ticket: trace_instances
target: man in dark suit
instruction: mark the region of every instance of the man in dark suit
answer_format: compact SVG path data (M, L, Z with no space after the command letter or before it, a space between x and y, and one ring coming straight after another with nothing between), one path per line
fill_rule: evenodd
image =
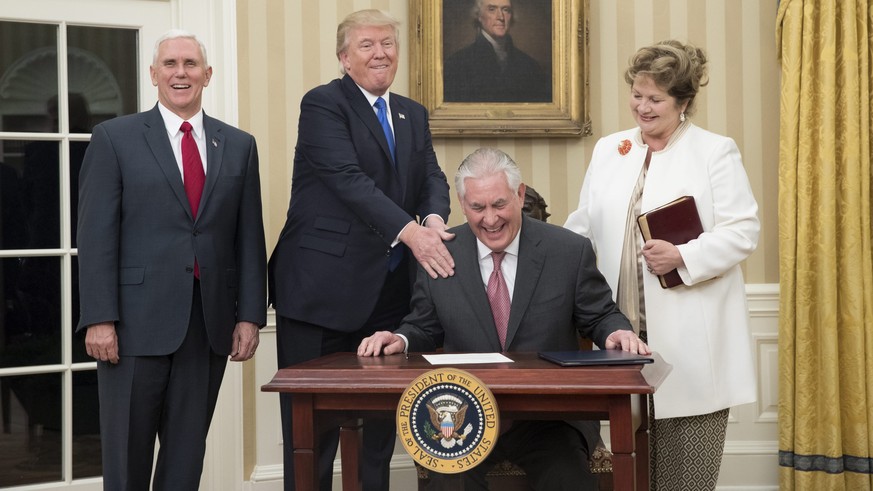
M380 329L393 329L408 311L411 280L410 260L416 259L430 275L450 276L454 264L442 241L453 237L445 231L449 208L448 184L433 151L426 110L416 102L388 91L398 67L398 21L378 10L363 10L349 15L338 27L336 52L346 76L309 91L302 99L290 202L286 223L270 260L272 299L277 312L277 352L279 368L334 352L355 351L361 339ZM363 487L365 491L388 489L389 466L395 438L393 420L364 421ZM294 489L290 394L280 396L284 441L285 489ZM319 462L321 489L330 489L338 431L330 431L320 442L322 450Z
M419 271L413 292L412 311L394 332L383 331L363 340L357 352L361 357L400 353L405 351L428 352L441 347L447 352L483 352L577 350L579 335L592 339L599 347L648 354L648 347L632 332L630 324L614 305L609 287L595 266L595 256L589 241L562 228L523 216L525 188L518 168L509 156L497 149L481 148L465 158L454 180L468 224L451 229L457 236L448 246L456 262L456 275L446 279L433 279ZM523 468L537 490L597 490L597 483L587 466L588 457L599 436L599 424L591 421L556 422L540 421L502 422L505 430L485 463L463 474L465 489L486 489L485 474L491 465L507 458ZM492 295L492 284L502 281L508 291L508 316L501 334L497 294Z
M450 55L444 63L444 101L449 102L552 102L551 78L532 57L517 48L513 42L510 32L514 17L511 0L476 0L473 12L473 23L476 30L476 37L472 43Z
M104 481L105 490L149 490L156 434L160 442L152 489L196 490L199 485L207 435L227 360L243 361L252 357L258 344L258 328L266 322L266 258L256 145L253 136L205 115L201 108L202 92L212 76L203 45L190 33L172 30L157 40L150 78L158 90L158 104L149 111L110 120L95 127L80 173L78 238L81 302L79 329L86 329L86 352L97 360Z

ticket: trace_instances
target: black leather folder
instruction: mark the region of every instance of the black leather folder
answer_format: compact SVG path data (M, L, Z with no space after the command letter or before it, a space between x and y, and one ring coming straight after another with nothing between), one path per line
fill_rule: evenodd
M612 350L559 351L538 352L539 357L562 366L586 366L609 365L620 365L653 363L654 359L652 357L645 355L634 354L620 350Z

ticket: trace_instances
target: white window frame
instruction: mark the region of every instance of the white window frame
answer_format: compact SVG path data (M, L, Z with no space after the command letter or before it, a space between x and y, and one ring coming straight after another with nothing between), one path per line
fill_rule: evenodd
M235 126L238 121L238 100L236 32L236 0L52 0L29 0L25 2L5 2L0 16L0 20L36 22L60 25L59 39L66 39L67 24L138 29L141 45L139 51L139 110L148 110L157 102L157 94L151 82L148 67L152 60L154 39L170 28L185 29L197 34L207 47L208 59L214 70L210 85L203 93L203 107L208 114ZM227 368L208 438L201 490L241 490L246 479L243 475L243 372L241 363L230 362ZM3 375L20 375L61 371L63 380L63 434L64 475L62 481L29 486L28 489L58 489L97 490L102 489L102 478L72 480L72 402L70 396L73 372L95 368L95 362L72 363L71 339L73 326L67 316L62 316L62 361L60 365L0 369ZM77 251L70 246L69 200L62 200L64 209L60 253L56 249L0 251L0 257L47 256L62 256L62 312L70 312L71 258ZM67 120L66 43L60 43L58 57L60 64L59 110L62 122ZM80 141L88 138L69 134L67 126L60 126L60 134L0 133L4 139L44 138ZM63 165L62 188L69 189L69 165ZM68 145L62 145L61 163L69 163Z

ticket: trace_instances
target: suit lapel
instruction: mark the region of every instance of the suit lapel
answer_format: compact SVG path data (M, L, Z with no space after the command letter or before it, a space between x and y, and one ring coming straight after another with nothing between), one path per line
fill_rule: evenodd
M538 248L541 239L530 234L531 220L524 216L522 225L517 268L507 332L506 346L510 346L512 341L529 306L544 266L545 254Z
M145 137L155 159L156 163L163 173L180 204L191 219L193 218L177 162L169 141L165 124L157 105L146 114L145 124L146 128Z
M369 105L367 99L352 79L346 74L342 80L342 85L345 91L350 105L355 112L377 141L378 141L388 165L393 165L388 146L387 140L375 112L374 108ZM398 141L395 134L395 142Z
M404 100L397 96L391 97L391 114L393 125L395 139L396 161L395 166L401 182L403 184L407 183L408 171L408 166L403 164L410 161L412 142L412 134L409 120L407 119L409 112ZM407 186L403 185L403 203L406 199Z
M224 149L225 145L224 138L216 119L207 116L204 111L203 119L207 160L206 165L207 167L206 178L200 204L200 209L197 215L199 220L203 215L202 210L205 210L219 177L223 160Z
M487 294L486 287L483 283L480 271L477 245L475 237L467 224L462 232L458 232L455 240L458 241L458 247L452 254L456 263L456 272L471 272L465 275L460 273L458 278L462 285L464 297L469 303L476 317L475 326L479 327L482 332L469 335L483 336L487 339L494 352L500 352L501 348Z

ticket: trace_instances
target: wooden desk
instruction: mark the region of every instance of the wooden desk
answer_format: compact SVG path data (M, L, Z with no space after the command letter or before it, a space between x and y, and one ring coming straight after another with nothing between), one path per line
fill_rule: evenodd
M471 373L484 382L493 393L502 417L514 419L588 419L609 420L614 474L615 490L648 489L648 447L646 398L639 395L653 394L672 368L655 353L655 363L644 365L564 368L538 358L537 353L506 353L515 363L462 365L455 367ZM378 357L358 357L352 353L337 353L279 370L271 381L262 387L263 391L292 393L293 440L296 488L301 491L316 490L319 429L355 421L360 417L377 415L394 418L401 393L420 374L439 367L429 363L419 354ZM360 490L357 470L359 440L355 433L344 430L342 439L343 490ZM634 421L633 400L639 401L639 417Z

